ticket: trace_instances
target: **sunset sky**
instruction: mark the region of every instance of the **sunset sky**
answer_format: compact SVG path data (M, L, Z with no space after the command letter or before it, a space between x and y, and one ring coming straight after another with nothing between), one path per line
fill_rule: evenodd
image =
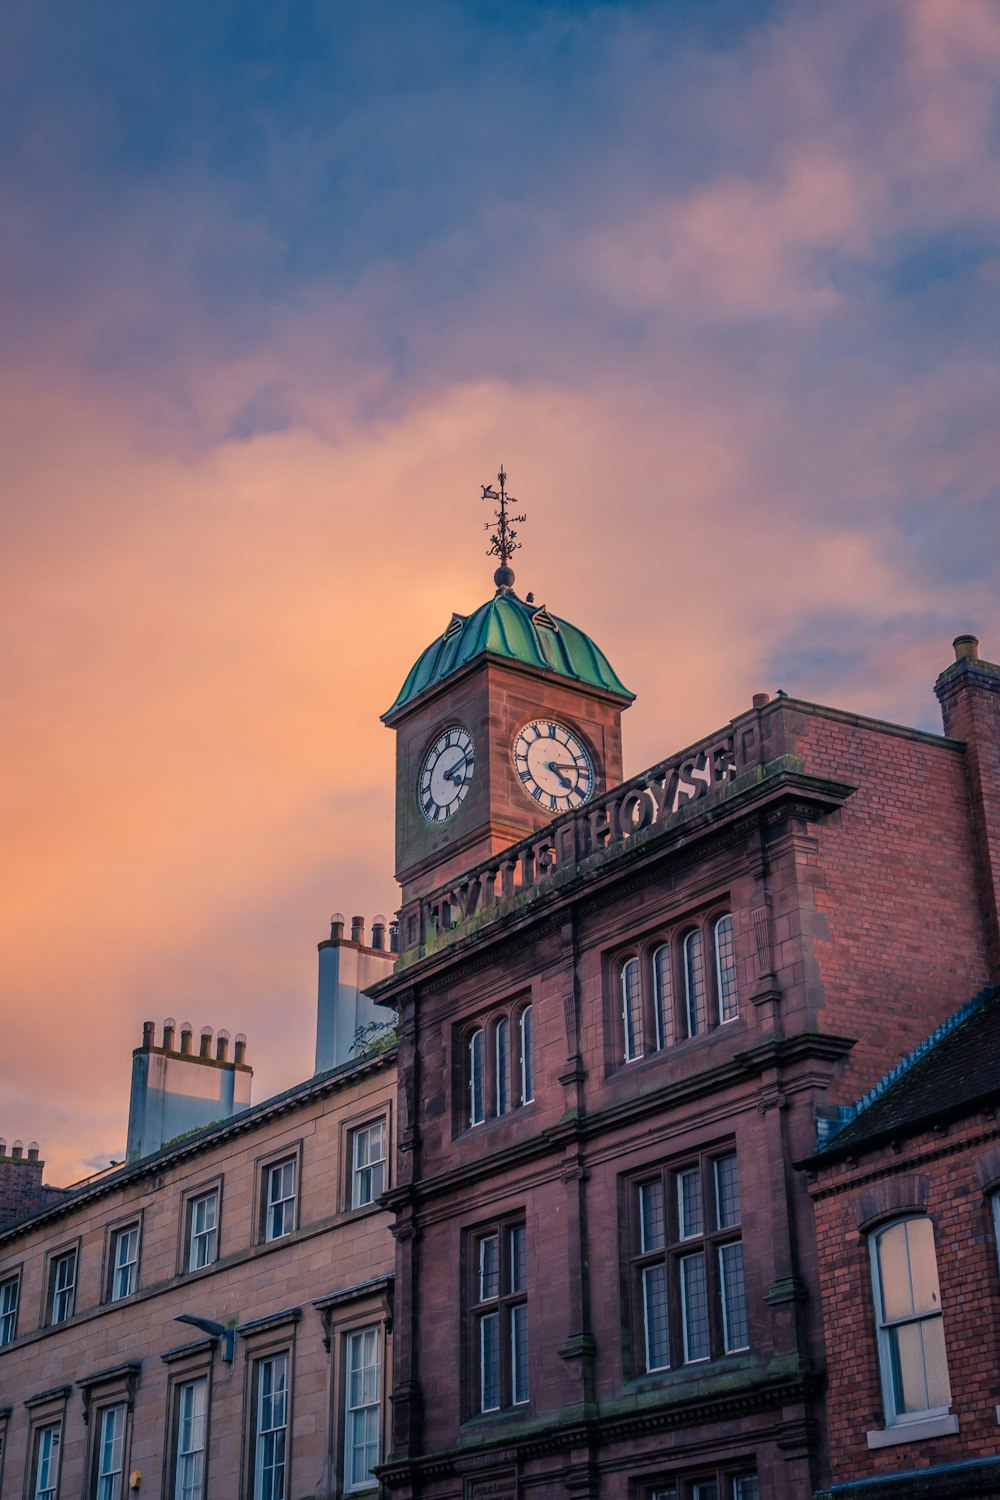
M479 487L504 463L526 513L517 587L593 634L638 700L624 721L627 774L668 755L775 690L936 730L933 682L960 630L979 634L984 657L1000 657L998 367L1000 287L1000 7L995 0L670 1L594 4L555 0L267 0L7 0L0 18L0 350L2 661L0 1136L40 1141L51 1181L63 1184L123 1153L131 1052L148 1017L246 1031L258 1100L312 1072L316 952L332 913L392 912L393 742L379 720L423 646L492 591Z

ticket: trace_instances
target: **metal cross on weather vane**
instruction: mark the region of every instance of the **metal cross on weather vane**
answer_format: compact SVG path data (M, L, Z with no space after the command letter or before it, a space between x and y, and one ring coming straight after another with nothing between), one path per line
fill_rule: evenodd
M514 581L514 574L509 564L513 552L521 547L514 523L522 523L527 519L524 514L508 515L507 507L518 503L515 497L508 495L505 488L507 476L502 464L498 474L499 490L490 485L481 486L483 499L495 502L496 508L494 520L486 523L484 529L492 533L487 554L500 558L500 565L493 576L499 590L510 589Z

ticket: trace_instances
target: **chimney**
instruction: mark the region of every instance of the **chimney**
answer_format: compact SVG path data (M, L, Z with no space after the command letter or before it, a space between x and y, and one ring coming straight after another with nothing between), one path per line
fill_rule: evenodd
M331 939L319 943L319 971L315 1068L317 1074L358 1059L355 1044L358 1031L374 1022L385 1023L386 1012L367 997L366 989L392 974L395 953L386 946L386 917L380 913L373 918L371 948L365 945L365 918L353 916L350 942L343 941L343 916L336 912L331 925Z
M248 1107L251 1101L252 1069L245 1063L246 1039L242 1033L237 1037L234 1061L228 1061L229 1031L219 1030L213 1054L213 1027L201 1027L197 1055L193 1048L193 1027L189 1021L180 1026L180 1049L175 1051L176 1024L169 1016L164 1023L162 1048L155 1048L155 1028L153 1022L144 1023L142 1045L134 1050L126 1158L130 1163L155 1153L178 1138L226 1119Z
M0 1232L36 1213L48 1205L56 1191L43 1186L44 1163L39 1158L39 1146L37 1141L31 1140L26 1153L21 1139L12 1142L8 1156L5 1138L0 1138Z
M245 1066L247 1039L245 1034L241 1032L236 1034L234 1045L234 1066Z
M363 916L353 916L351 924L351 942L363 946L365 942L365 922Z
M399 953L399 923L397 919L393 919L390 925L390 950L394 955Z
M345 921L343 914L339 912L335 912L331 919L331 927L330 940L334 942L342 941L344 933Z
M971 634L960 635L954 639L955 661L940 674L934 688L940 702L945 735L965 742L965 767L980 897L984 917L991 982L1000 982L1000 666L980 659L978 638Z
M385 943L386 920L383 914L378 914L373 918L372 931L372 939L371 946L375 949L380 950L384 949Z

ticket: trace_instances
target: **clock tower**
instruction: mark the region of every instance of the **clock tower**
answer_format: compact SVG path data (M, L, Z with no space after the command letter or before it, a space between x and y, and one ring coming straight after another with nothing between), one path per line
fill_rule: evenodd
M506 512L505 477L501 469L499 493L484 486L484 497L500 501L492 550L500 557L494 596L469 615L454 614L444 631L418 658L383 721L396 732L396 869L404 905L586 802L622 780L621 713L634 700L596 644L575 626L516 594L509 556L517 545Z

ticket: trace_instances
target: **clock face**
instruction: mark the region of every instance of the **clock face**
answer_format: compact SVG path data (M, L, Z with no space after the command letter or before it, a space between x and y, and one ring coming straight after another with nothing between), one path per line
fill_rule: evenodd
M514 765L519 779L526 792L544 808L554 813L570 810L589 800L594 791L594 773L591 759L579 736L558 721L539 719L524 725L516 735L513 746Z
M425 756L418 779L417 798L423 816L431 823L441 823L452 817L458 810L464 800L472 780L475 761L475 745L471 735L465 728L455 725L442 732Z

